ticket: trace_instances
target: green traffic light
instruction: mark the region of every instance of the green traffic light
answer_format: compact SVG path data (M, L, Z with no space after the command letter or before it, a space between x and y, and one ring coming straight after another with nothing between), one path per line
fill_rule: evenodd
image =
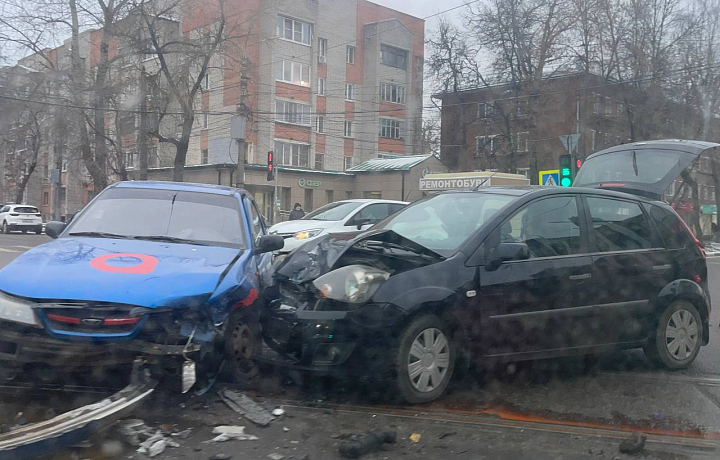
M570 178L568 177L563 177L561 180L561 186L564 187L570 187L572 182Z
M562 176L570 176L571 173L570 168L563 168L561 172L562 172Z

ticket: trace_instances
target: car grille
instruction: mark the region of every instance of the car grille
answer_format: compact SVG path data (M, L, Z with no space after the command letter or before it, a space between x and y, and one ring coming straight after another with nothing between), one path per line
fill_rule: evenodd
M281 344L285 344L289 342L293 335L293 333L296 323L293 321L288 321L281 319L272 318L263 324L263 335Z
M85 333L101 335L116 334L126 334L132 332L142 321L142 316L145 310L144 308L129 305L101 302L62 301L40 304L40 310L51 330L58 332Z

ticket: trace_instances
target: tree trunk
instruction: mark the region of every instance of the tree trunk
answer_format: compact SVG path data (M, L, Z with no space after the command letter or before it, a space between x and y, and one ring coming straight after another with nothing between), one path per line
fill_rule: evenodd
M173 181L178 182L183 182L184 172L191 131L194 121L194 112L191 110L184 113L183 128L181 137L176 144L176 152L173 169Z
M146 98L147 90L145 67L142 67L140 74L140 80L139 84L140 98L139 110L140 110L139 119L138 145L139 147L139 180L148 180L148 157L147 134L147 102Z
M16 191L16 198L15 203L23 203L23 198L25 190L30 179L32 174L37 166L37 158L29 165L27 173L23 175L23 177L20 182L17 186Z
M691 177L689 172L686 170L681 173L681 175L684 181L691 187L692 191L693 208L692 213L692 224L696 238L702 243L703 241L703 233L700 224L700 214L699 191L698 183Z

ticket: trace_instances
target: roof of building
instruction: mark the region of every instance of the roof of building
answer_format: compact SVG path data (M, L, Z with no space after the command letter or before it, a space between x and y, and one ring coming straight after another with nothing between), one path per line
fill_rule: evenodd
M347 170L349 172L371 172L400 171L407 171L431 157L433 155L413 155L411 156L404 156L396 158L384 159L372 159L364 162Z

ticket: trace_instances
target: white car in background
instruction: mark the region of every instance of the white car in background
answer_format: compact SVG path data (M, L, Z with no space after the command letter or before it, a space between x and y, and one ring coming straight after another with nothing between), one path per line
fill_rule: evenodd
M277 234L283 236L286 243L280 253L288 253L304 243L327 233L361 232L407 206L409 203L400 201L369 199L355 199L335 202L327 204L308 214L299 220L281 222L272 226L269 230L271 234Z
M40 211L36 207L22 204L9 204L4 206L0 210L0 228L3 234L7 234L13 231L19 230L24 233L27 231L33 231L37 234L41 234L43 229L43 223Z

